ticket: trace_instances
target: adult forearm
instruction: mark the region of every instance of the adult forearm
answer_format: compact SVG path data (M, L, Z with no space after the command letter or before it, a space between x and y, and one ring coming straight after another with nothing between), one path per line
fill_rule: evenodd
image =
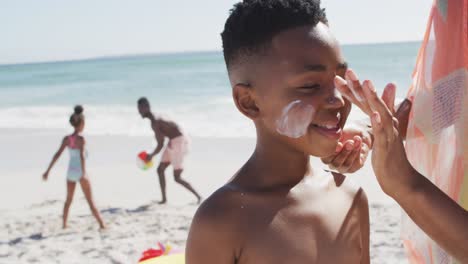
M162 149L163 146L162 145L158 145L151 155L154 156L158 154Z
M405 195L401 195L393 197L401 206L415 223L430 237L451 255L458 259L464 263L468 263L468 212L459 205L443 192L429 180L415 171L413 171L418 180L416 185L409 191Z

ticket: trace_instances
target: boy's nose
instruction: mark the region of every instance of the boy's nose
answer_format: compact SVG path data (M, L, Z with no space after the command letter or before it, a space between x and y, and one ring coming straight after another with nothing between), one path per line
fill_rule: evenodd
M344 98L343 97L336 87L335 87L333 83L330 87L329 92L326 94L325 99L325 105L330 108L340 108L344 106L345 104Z

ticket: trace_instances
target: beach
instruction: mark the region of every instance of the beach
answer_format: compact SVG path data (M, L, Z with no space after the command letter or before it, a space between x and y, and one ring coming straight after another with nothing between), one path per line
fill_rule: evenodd
M154 145L154 138L145 136L87 136L89 157L88 166L96 202L108 227L106 231L101 231L91 214L81 191L77 189L70 213L68 230L61 230L61 214L65 193L65 173L68 157L66 152L51 173L47 182L43 182L41 176L49 160L59 144L61 134L48 131L1 130L0 137L2 167L0 165L0 213L0 263L136 263L142 252L159 242L171 244L176 249L184 249L191 220L196 209L195 198L172 180L172 172L168 169L168 205L157 205L160 198L159 184L154 170L143 171L136 167L136 153ZM245 138L200 138L194 137L192 143L186 171L183 176L206 197L230 178L249 156L255 145L254 139ZM371 251L372 263L406 263L399 236L400 210L394 202L383 194L373 176L368 162L361 172L348 176L363 186L369 198L371 221ZM322 166L318 160L312 159L313 166Z
M255 146L255 130L252 123L238 112L233 102L222 54L213 52L144 55L44 63L0 65L0 216L0 263L137 263L142 252L160 242L179 250L184 249L191 220L197 208L195 197L174 182L171 169L166 172L168 204L162 206L157 203L161 198L156 168L144 172L136 164L137 152L154 149L156 143L148 122L137 115L136 102L141 95L148 97L156 114L174 119L191 138L191 146L182 177L191 183L205 198L230 179L250 156ZM94 199L108 228L104 231L99 231L98 225L92 216L79 186L70 210L68 230L61 229L61 215L66 193L65 182L68 154L66 150L50 174L47 182L42 182L42 175L64 136L72 131L68 120L75 104L83 104L86 123L84 132L88 153L87 170L92 184ZM347 60L360 77L374 80L380 94L386 82L395 81L399 86L396 97L403 98L409 85L419 42L352 45L343 47ZM365 166L358 173L347 175L366 191L370 205L371 227L371 263L406 263L400 236L401 209L380 189L373 174L369 158ZM367 117L355 108L348 119L349 124ZM313 167L324 168L319 159L311 159ZM160 157L156 156L155 165Z

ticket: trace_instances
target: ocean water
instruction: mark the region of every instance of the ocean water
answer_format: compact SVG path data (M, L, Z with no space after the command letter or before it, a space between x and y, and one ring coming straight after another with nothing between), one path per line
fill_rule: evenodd
M231 92L221 51L203 53L190 53L134 56L76 61L10 65L0 65L0 128L43 129L53 131L70 131L68 120L75 104L82 104L85 108L87 134L116 134L133 136L150 134L148 123L139 117L136 107L138 97L145 96L150 99L154 111L172 118L182 125L190 135L200 137L251 137L255 135L253 125L236 110L231 98ZM373 80L380 91L390 80L398 84L398 97L403 99L411 82L411 76L419 47L419 42L405 43L357 45L342 46L347 61L360 77ZM364 117L359 111L353 111L350 119L360 119Z

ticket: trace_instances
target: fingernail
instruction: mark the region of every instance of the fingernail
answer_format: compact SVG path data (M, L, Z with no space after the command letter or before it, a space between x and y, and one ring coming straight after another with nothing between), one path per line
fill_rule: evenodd
M368 81L368 87L372 92L376 92L376 90L372 82L370 81Z
M362 142L360 141L355 144L355 149L357 149L361 148L362 144Z
M358 81L358 77L357 76L352 69L348 69L346 73L346 74L349 78L350 79L353 81Z
M336 85L339 86L346 86L347 84L347 83L342 77L338 76L336 76L334 80Z
M341 151L343 146L340 144L338 144L335 150L337 153Z
M354 147L355 146L351 143L347 143L346 145L346 149L349 151L353 149Z
M389 84L390 91L393 92L395 91L396 92L397 87L395 83L393 82Z
M353 86L353 81L348 78L350 77L347 77L347 83L353 94L356 99L361 102L364 102L365 100L355 89L354 84Z
M359 148L362 143L362 139L358 136L357 136L353 138L355 142L355 148Z

